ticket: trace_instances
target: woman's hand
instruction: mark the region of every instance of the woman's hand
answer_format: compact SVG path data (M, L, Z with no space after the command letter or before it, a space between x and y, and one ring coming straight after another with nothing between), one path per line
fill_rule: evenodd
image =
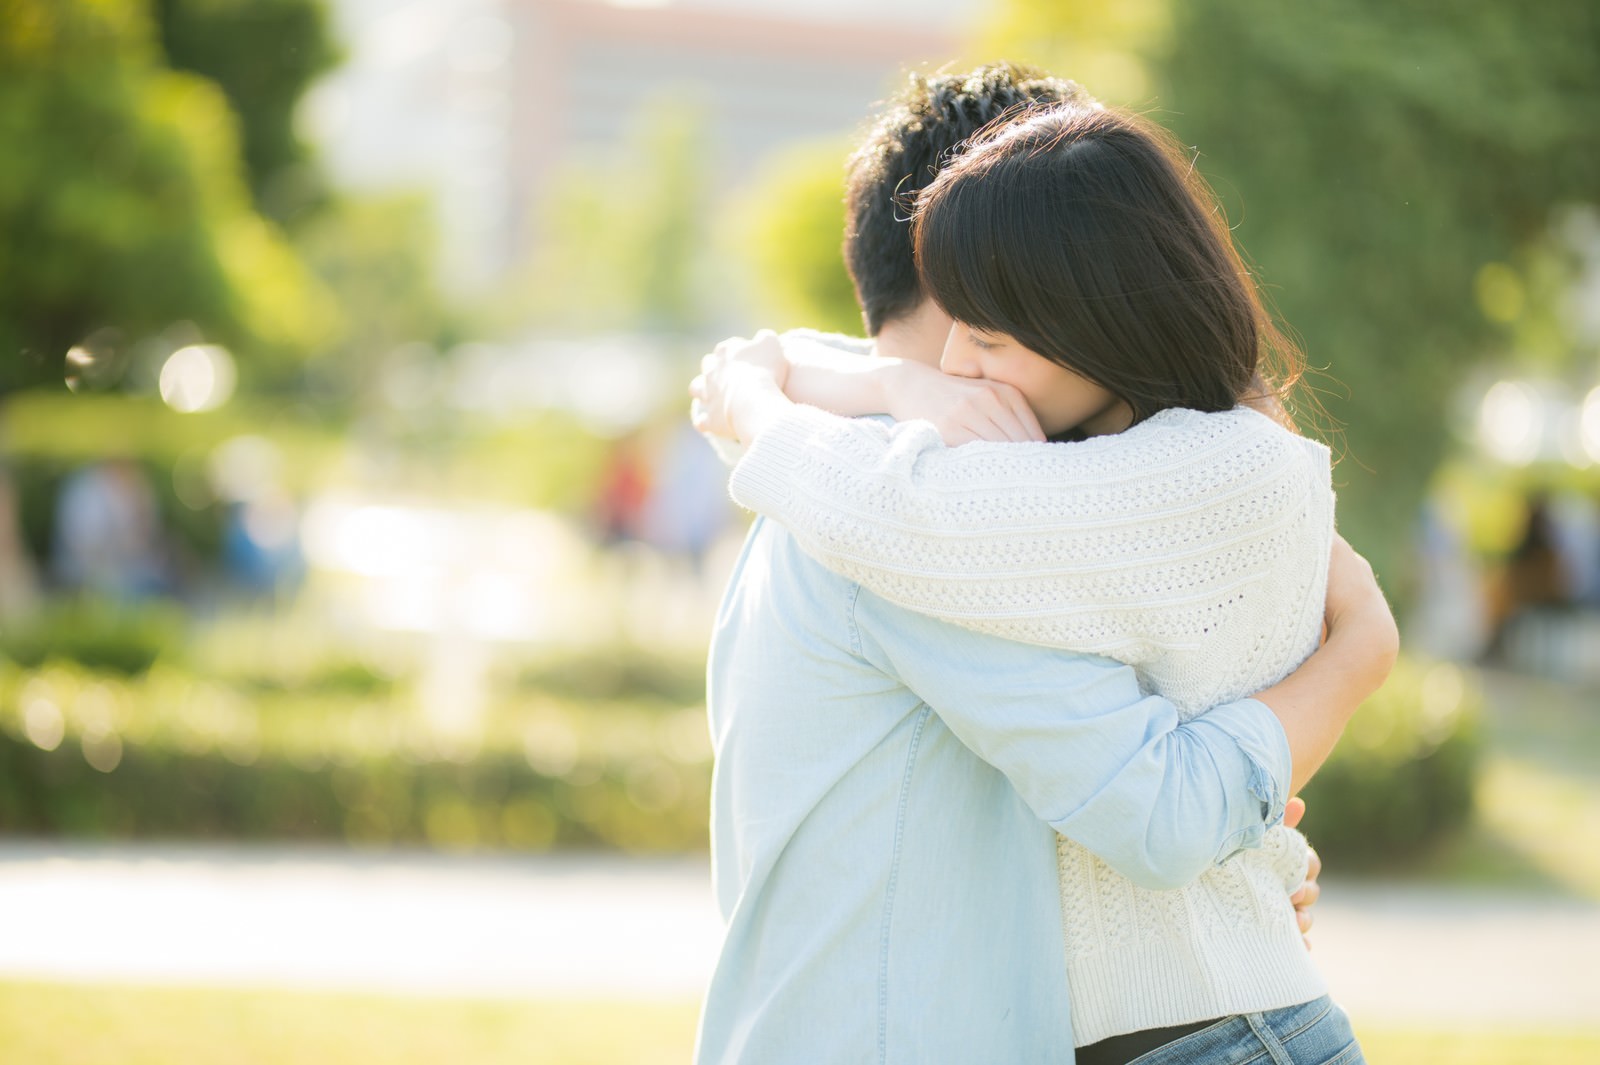
M729 337L702 359L701 372L690 384L692 424L701 433L748 442L768 420L789 404L782 391L788 372L788 363L775 333L764 329L753 338Z
M1314 920L1312 910L1320 896L1320 886L1318 879L1322 870L1322 863L1315 849L1309 848L1308 866L1304 881L1295 892L1290 895L1290 902L1294 909L1298 927L1307 950L1312 949L1309 933ZM1285 807L1283 825L1289 828L1296 828L1304 815L1306 807L1305 801L1297 796L1289 799Z
M889 413L899 422L916 419L931 421L948 447L979 440L998 442L1038 442L1046 439L1033 412L1020 392L1008 384L947 374L918 363L902 362L894 366L893 377L882 385Z
M1330 634L1342 630L1360 639L1367 650L1363 664L1372 692L1379 688L1394 666L1399 650L1399 634L1393 616L1369 562L1355 551L1342 536L1334 534L1332 546L1325 609L1325 633Z
M1291 793L1301 790L1332 750L1350 717L1385 681L1397 658L1399 642L1395 621L1369 564L1340 537L1333 537L1325 612L1327 635L1322 646L1290 676L1255 696L1280 719L1290 744L1292 763Z

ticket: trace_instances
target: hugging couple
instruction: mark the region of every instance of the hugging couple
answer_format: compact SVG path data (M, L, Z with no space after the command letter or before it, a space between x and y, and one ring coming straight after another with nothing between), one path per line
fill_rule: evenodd
M708 670L708 705L716 759L711 814L714 884L727 931L701 1017L696 1060L720 1063L1356 1063L1362 1052L1307 953L1294 902L1316 857L1284 819L1286 804L1328 755L1353 711L1385 678L1398 648L1394 623L1369 567L1334 533L1328 450L1295 432L1282 401L1295 353L1268 317L1215 200L1169 135L1139 117L1100 105L1072 83L1002 63L967 74L914 77L850 161L845 252L871 341L802 332L723 342L691 386L696 427L743 445L730 491L757 515L717 617Z

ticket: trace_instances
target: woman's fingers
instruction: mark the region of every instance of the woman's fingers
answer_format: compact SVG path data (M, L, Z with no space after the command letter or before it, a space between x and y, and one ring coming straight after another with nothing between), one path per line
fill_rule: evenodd
M1022 430L1024 441L1041 442L1046 441L1046 436L1042 429L1034 412L1021 392L1013 387L1002 385L1000 389Z
M980 382L974 395L983 417L993 428L993 435L984 435L983 438L1000 442L1034 442L1043 440L1036 418L1020 392L1010 386L991 382Z

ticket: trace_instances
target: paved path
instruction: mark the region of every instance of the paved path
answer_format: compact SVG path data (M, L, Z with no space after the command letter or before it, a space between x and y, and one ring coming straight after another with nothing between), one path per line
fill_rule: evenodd
M693 1000L706 981L719 932L703 860L632 860L618 857L450 858L426 854L365 856L337 849L118 847L0 842L0 912L10 917L0 943L0 977L222 984L499 997L625 997ZM1315 953L1337 996L1360 1023L1600 1026L1600 905L1495 892L1346 883L1328 882L1318 913Z

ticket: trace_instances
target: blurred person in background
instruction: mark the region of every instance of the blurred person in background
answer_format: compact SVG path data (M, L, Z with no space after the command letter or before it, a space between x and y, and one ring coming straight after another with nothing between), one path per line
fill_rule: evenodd
M1423 654L1458 660L1471 660L1480 654L1487 641L1486 594L1479 567L1469 552L1461 529L1439 499L1426 499L1419 510L1415 539L1417 580L1413 615L1407 629L1407 644Z
M1549 502L1557 550L1568 579L1570 598L1575 605L1600 606L1600 507L1591 496L1575 491L1563 491L1555 494Z
M52 574L62 587L124 602L137 601L171 591L170 551L153 491L143 469L131 458L113 457L79 469L64 481L57 500L52 551Z
M1072 1060L1076 996L1124 995L1134 1012L1171 989L1157 972L1139 989L1067 986L1061 911L1093 900L1061 896L1053 827L1146 888L1176 888L1244 844L1258 845L1282 797L1243 817L1227 779L1196 770L1180 751L1193 739L1217 767L1238 764L1239 752L1282 743L1287 728L1296 772L1321 760L1355 705L1379 684L1393 655L1393 623L1365 565L1346 550L1329 594L1330 640L1284 687L1179 724L1173 705L1142 692L1107 660L1043 649L964 630L897 607L844 577L821 572L786 533L758 520L734 575L713 644L708 693L717 758L713 800L713 846L718 898L730 926L701 1022L700 1060L836 1060L877 1054L919 1060ZM846 251L878 353L933 363L951 323L918 285L904 231L904 198L927 184L951 147L1019 100L1085 100L1077 87L1005 66L915 83L855 158ZM729 430L726 390L700 382L701 428ZM1187 815L1211 809L1168 837L1168 786L1182 789ZM1126 1060L1183 1033L1146 1032L1145 1047L1102 1046L1103 1060ZM846 458L831 463L827 476L871 475ZM1221 727L1203 739L1184 731L1203 722ZM775 498L787 491L781 471L768 484ZM856 543L870 552L879 527ZM1257 783L1276 773L1255 763ZM1280 903L1294 886L1276 881Z
M300 511L295 502L283 488L271 484L262 486L248 497L228 504L223 528L222 559L230 585L248 597L279 602L290 596L305 578L305 563L299 536Z
M641 541L644 537L645 509L651 493L651 470L643 453L639 433L629 433L614 441L608 451L592 508L593 518L601 544L606 547L617 547Z
M711 445L691 426L678 420L674 426L649 481L649 490L642 507L641 522L647 542L671 556L688 561L697 579L703 574L706 555L730 524L733 514L726 492L726 471Z
M1547 493L1537 492L1528 497L1523 531L1507 560L1491 581L1490 604L1491 637L1483 655L1486 661L1499 662L1505 659L1509 632L1519 619L1530 611L1566 608L1573 603L1573 586Z

